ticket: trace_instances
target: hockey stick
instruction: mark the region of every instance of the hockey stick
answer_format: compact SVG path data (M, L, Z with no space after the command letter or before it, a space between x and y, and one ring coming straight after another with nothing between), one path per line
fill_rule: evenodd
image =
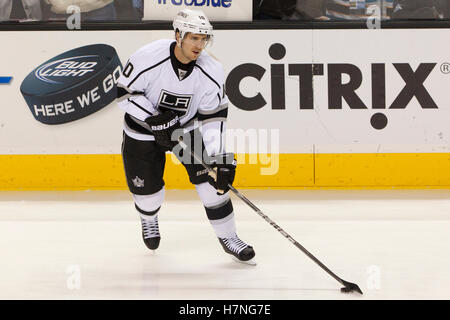
M266 215L248 199L230 184L228 186L232 192L249 206L260 216L267 222L271 225L286 238L330 275L341 284L345 286L339 290L344 293L349 293L355 291L363 295L363 293L357 284L345 281L339 277L328 268L320 261L293 238L278 225ZM190 151L195 160L201 164L208 172L215 176L216 172L209 166L203 162L201 158L192 150L188 150L188 146L184 142L181 136L178 140L180 145L183 150Z

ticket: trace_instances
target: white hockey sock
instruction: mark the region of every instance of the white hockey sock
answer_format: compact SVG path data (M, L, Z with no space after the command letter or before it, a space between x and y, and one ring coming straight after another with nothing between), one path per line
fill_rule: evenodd
M153 222L157 221L158 218L158 214L157 213L152 215L147 215L140 213L139 214L141 219L143 219L149 222Z
M161 190L153 194L149 195L137 195L133 194L133 197L137 211L138 211L141 218L152 222L157 219L157 214L162 204L164 199L165 190L163 187Z
M230 238L235 236L236 234L236 228L234 214L233 212L226 217L222 219L216 220L210 220L210 222L218 238Z
M203 203L209 220L216 234L220 238L226 238L233 237L236 233L236 227L232 204L228 194L222 195L217 195L217 191L208 183L206 182L195 186L198 194Z

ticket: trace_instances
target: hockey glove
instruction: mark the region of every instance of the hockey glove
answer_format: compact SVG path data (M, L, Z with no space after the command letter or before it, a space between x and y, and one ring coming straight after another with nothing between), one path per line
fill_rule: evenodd
M228 192L230 188L229 188L228 184L232 185L235 177L236 165L236 161L233 153L228 153L224 154L216 155L212 157L210 165L213 171L208 173L208 181L217 191L217 195L222 195Z
M161 146L165 150L170 151L178 142L176 136L172 141L172 136L173 132L181 127L178 116L173 111L169 111L154 116L148 117L145 121L150 127L155 138L157 144Z

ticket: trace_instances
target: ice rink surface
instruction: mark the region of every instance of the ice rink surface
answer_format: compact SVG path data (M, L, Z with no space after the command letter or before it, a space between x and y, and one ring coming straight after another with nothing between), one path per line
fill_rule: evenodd
M450 299L450 190L240 190L267 215L341 278L359 285L365 295L339 293L340 284L326 273L239 199L232 195L239 236L255 248L257 267L235 263L223 251L207 219L203 208L194 190L167 190L165 202L159 214L162 239L160 247L154 255L143 245L139 219L128 191L0 192L0 299L163 299L167 300L204 299L268 299Z

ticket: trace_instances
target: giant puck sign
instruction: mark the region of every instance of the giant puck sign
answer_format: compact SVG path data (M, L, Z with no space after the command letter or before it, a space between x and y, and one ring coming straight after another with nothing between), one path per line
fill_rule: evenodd
M35 119L46 124L62 124L83 118L101 109L111 103L117 97L116 84L121 73L122 65L115 49L109 45L101 44L96 44L77 48L61 54L40 65L27 76L22 83L20 90Z

